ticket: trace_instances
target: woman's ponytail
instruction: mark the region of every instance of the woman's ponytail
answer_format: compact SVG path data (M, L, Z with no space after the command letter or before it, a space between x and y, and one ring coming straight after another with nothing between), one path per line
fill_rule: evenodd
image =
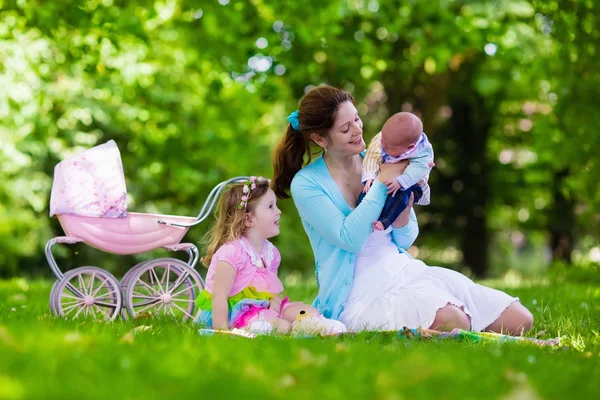
M274 175L271 184L272 189L278 198L285 199L290 197L289 191L292 180L296 173L305 165L310 163L312 154L311 149L313 135L325 138L329 135L329 131L333 125L337 109L345 102L355 103L352 95L346 91L327 85L313 87L300 101L299 109L291 114L288 118L290 123L284 136L276 148L273 159Z
M304 155L308 153L309 157L308 162L310 162L310 141L299 131L294 129L289 124L287 130L284 136L276 147L273 159L274 175L271 184L272 189L278 198L283 199L290 198L289 191L292 180L295 175L304 165Z

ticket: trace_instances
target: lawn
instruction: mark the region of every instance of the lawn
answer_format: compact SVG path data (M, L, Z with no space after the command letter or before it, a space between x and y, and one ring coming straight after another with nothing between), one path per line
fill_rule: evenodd
M542 338L561 336L564 346L558 350L521 344L480 344L456 340L430 341L398 338L396 334L370 332L352 336L333 338L264 337L253 339L238 337L205 337L198 335L196 326L159 318L102 323L89 320L65 320L52 317L47 304L52 281L20 279L0 282L0 399L51 398L145 399L162 398L273 398L306 399L318 396L324 399L400 399L423 398L457 399L522 398L600 398L600 284L548 279L508 285L506 281L487 282L516 296L534 313L535 325L530 335ZM316 290L313 284L299 283L287 286L290 298L311 301Z

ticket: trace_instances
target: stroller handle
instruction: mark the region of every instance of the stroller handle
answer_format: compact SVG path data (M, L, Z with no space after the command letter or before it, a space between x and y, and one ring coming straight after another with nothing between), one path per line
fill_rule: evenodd
M163 224L169 226L179 227L184 228L188 228L199 224L209 217L217 201L219 196L223 190L228 184L236 182L242 182L246 181L251 178L248 176L238 176L222 182L217 185L212 189L207 198L201 210L193 223L186 224L184 223L175 223L167 221L161 220L158 221L159 224Z

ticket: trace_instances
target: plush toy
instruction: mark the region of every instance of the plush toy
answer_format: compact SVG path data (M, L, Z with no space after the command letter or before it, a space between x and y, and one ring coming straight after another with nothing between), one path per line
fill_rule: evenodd
M318 335L325 336L342 334L347 332L345 325L339 321L325 318L321 315L316 316L310 315L304 311L300 311L295 322L293 322L291 331L292 335L303 336L313 336Z

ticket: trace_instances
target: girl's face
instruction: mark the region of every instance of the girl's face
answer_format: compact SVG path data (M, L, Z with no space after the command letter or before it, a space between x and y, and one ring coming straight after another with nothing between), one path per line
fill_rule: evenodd
M348 101L340 105L336 113L336 117L333 126L330 130L327 140L327 150L333 154L344 156L349 156L361 153L366 147L362 136L363 130L363 123L359 116L354 104Z
M259 235L267 239L276 236L280 233L279 223L281 212L277 207L276 202L276 197L274 193L270 188L255 204L255 207L253 211L249 212L249 221L250 229L252 229Z

